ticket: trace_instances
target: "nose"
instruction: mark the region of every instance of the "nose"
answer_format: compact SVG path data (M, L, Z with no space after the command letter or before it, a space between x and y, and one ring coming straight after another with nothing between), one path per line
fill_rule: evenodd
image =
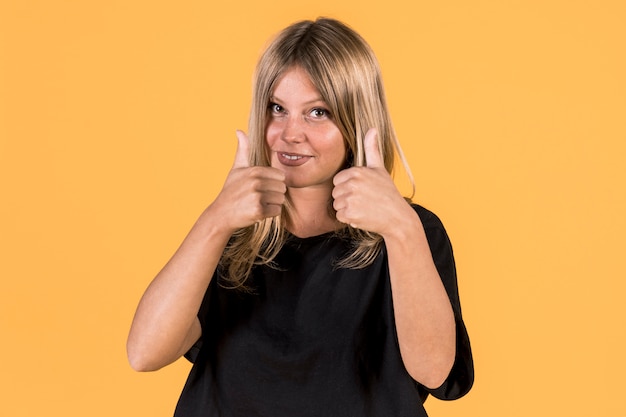
M298 115L289 115L284 122L283 129L281 133L281 140L288 142L294 142L298 143L304 140L305 134L304 120Z

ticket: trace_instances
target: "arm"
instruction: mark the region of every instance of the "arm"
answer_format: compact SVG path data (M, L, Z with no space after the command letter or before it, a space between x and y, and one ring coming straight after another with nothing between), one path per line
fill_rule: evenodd
M435 388L442 384L450 372L455 356L455 321L452 307L433 260L421 221L415 212L399 193L384 166L376 141L376 131L372 129L366 135L364 142L367 163L367 167L355 167L342 171L335 176L333 195L337 219L352 226L380 234L383 238L387 249L396 327L402 359L409 374L417 381L429 388Z
M149 285L140 301L132 323L127 343L128 358L132 368L138 371L149 371L156 370L173 362L185 353L201 335L201 328L197 315L203 296L207 289L220 257L230 235L229 230L220 227L219 222L220 215L211 205L200 217L175 254Z
M268 167L250 167L248 161L249 148L248 139L242 132L238 132L239 143L234 164L218 197L201 215L175 254L149 285L139 304L132 323L127 343L128 358L133 369L140 371L156 370L173 362L185 353L201 336L202 330L197 316L202 300L218 264L223 250L233 232L265 218L280 214L285 192L284 174L276 169Z
M449 400L458 399L467 393L473 385L474 375L473 362L469 337L462 316L457 281L456 268L452 246L444 227L437 216L422 207L412 206L419 216L424 228L432 256L437 270L444 286L454 312L456 340L455 359L452 369L444 383L436 389L428 389L427 392L440 399Z
M396 327L401 354L407 371L417 381L429 388L437 388L445 381L454 363L456 346L455 333L456 329L454 315L450 301L434 263L422 224L416 213L409 205L405 204L407 210L400 210L396 213L402 217L390 221L395 227L389 229L383 236L387 249Z

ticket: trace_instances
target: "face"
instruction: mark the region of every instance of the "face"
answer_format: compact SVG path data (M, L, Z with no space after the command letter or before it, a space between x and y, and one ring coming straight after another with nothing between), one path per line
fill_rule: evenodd
M279 81L270 99L269 109L270 117L266 132L267 144L271 153L271 165L283 171L286 177L286 186L294 188L304 188L308 187L327 188L330 194L332 187L332 178L344 165L346 157L346 150L343 138L319 92L313 84L305 71L298 67L294 67L286 72Z

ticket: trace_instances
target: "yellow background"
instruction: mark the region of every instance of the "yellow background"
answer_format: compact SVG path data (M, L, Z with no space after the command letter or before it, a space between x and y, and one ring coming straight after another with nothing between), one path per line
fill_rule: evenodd
M626 324L624 259L626 226L626 3L622 1L371 1L321 2L0 0L0 416L170 416L190 366L183 360L157 373L137 374L130 370L125 357L125 338L137 302L146 285L173 252L201 210L215 197L231 163L236 143L234 129L246 127L253 66L268 37L295 20L325 15L345 20L370 42L380 59L396 126L417 180L417 201L439 214L448 228L456 252L464 314L475 352L476 382L470 395L456 402L427 401L431 416L515 417L519 416L626 417Z

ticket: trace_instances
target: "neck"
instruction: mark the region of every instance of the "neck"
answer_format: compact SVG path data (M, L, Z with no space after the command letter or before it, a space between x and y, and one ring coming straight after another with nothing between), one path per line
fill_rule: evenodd
M296 189L290 188L288 192L292 210L287 228L289 232L299 237L307 237L314 236L336 230L342 226L329 211L331 196L327 190L313 189Z

